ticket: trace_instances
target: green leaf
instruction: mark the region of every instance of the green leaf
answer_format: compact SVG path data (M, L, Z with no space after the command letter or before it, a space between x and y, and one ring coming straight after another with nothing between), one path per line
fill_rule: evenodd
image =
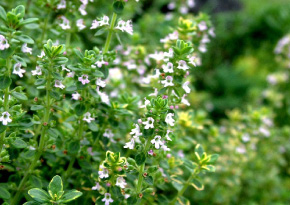
M38 188L42 188L42 183L41 179L37 177L32 175L29 180L31 185L34 187Z
M141 154L137 154L135 158L135 160L138 166L139 165L140 166L141 165L145 162L146 158L145 154L143 153L139 153Z
M186 168L191 172L193 172L197 165L194 163L186 159L183 160L184 163L183 163Z
M209 156L208 155L209 159L208 163L215 163L217 160L219 156L218 154L214 154Z
M74 48L73 50L76 55L82 60L84 56L81 52L82 51L77 50L79 49Z
M52 198L57 200L58 199L62 196L63 192L63 184L62 180L60 176L56 175L56 177L55 175L49 184L48 187L48 192L49 194Z
M11 195L10 194L5 188L1 187L0 188L0 198L5 199L10 199Z
M147 173L153 173L157 171L158 170L158 166L150 166L147 171L149 172Z
M66 192L62 197L60 201L60 202L65 203L67 203L76 199L81 196L82 196L82 192L75 190L71 190L67 192Z
M215 172L216 170L215 166L211 165L206 165L201 167L203 168L201 169L204 169L208 171L209 172Z
M10 85L12 82L11 78L10 78L7 76L0 76L0 90L3 90L10 86Z
M19 138L17 138L12 144L14 147L19 149L26 148L27 147L27 143L21 139Z
M94 35L95 36L99 36L105 33L106 29L104 28L102 28L98 30Z
M49 93L51 97L52 97L57 100L60 100L61 98L60 94L58 92L54 91L50 91L50 93Z
M198 159L199 160L200 160L204 152L204 151L201 145L199 144L197 144L195 148L195 154Z
M30 202L26 202L22 205L43 205L41 203L34 201L28 201Z
M80 148L80 142L78 141L72 141L74 142L70 142L68 146L68 152L71 154L77 154Z
M35 111L38 110L44 109L44 106L42 105L32 105L31 108L31 110Z
M152 186L153 184L153 177L152 176L148 176L144 178L144 180L148 185Z
M25 7L22 5L20 5L16 7L15 10L18 17L18 19L20 19L24 17L25 13Z
M93 76L98 77L104 77L104 75L101 71L95 70L92 74Z
M10 94L12 94L12 96L19 100L23 101L28 100L27 96L22 93L16 92L14 91Z
M200 191L204 189L204 185L197 179L196 178L191 181L191 185L197 190Z
M20 41L24 43L33 44L34 44L34 40L33 39L26 35L23 35L15 37Z
M75 108L76 114L79 116L81 116L85 113L86 109L85 105L82 104L78 104Z
M112 192L113 196L118 198L122 198L123 196L121 192L119 187L114 186L113 188L112 186Z
M20 22L20 25L24 25L34 23L38 21L40 19L36 18L29 18L27 19L26 19Z
M36 80L34 84L37 86L45 84L46 80L47 79L41 78L40 78Z
M16 62L21 63L21 65L26 67L27 65L23 58L20 57L16 55L14 55L13 58Z
M6 22L7 20L7 16L6 12L2 6L0 6L0 18Z
M30 189L28 192L29 195L36 201L42 203L49 202L50 200L50 198L46 191L45 191L42 189L36 188L32 188L34 189Z

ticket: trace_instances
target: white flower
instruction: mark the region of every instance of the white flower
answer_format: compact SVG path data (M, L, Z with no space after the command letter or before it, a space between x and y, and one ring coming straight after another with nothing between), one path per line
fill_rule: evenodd
M150 101L145 98L147 97L143 98L145 99L145 101L144 105L138 106L141 108L146 108L148 104L149 106L150 102Z
M164 87L173 86L174 86L173 79L173 77L171 76L167 76L164 81L163 79L161 82L161 84L164 84Z
M188 81L186 81L182 86L182 87L186 93L190 93L190 89L191 90L188 86L190 82Z
M96 90L101 99L102 102L106 104L110 104L109 96L105 93L100 91L99 92L99 88L98 86Z
M64 89L65 87L60 80L55 80L55 82L54 86L60 88L60 89Z
M190 106L190 105L189 101L184 97L188 96L185 94L182 96L181 103L182 103L188 106Z
M63 22L60 24L58 25L64 30L66 30L71 28L69 24L70 23L68 19L64 16L59 17L61 18Z
M180 60L178 63L178 67L177 68L185 71L189 69L189 68L187 64L184 60Z
M68 73L67 72L67 77L69 77L73 78L75 74L75 72L73 71Z
M247 142L250 141L250 135L248 133L244 133L246 134L243 134L242 139L243 142Z
M151 140L151 143L156 146L154 147L157 149L161 148L159 147L165 144L161 141L161 136L158 135L154 137L155 138Z
M57 9L65 9L66 7L66 1L65 0L61 0L59 4L57 5Z
M21 51L25 53L29 53L32 54L32 48L27 47L27 43L24 43L21 48Z
M0 35L0 50L4 50L10 47L10 46L7 39L2 35Z
M209 43L210 41L210 39L209 39L207 34L205 34L202 39L201 42L203 44Z
M145 125L144 129L154 128L154 119L152 117L148 117L147 120L147 121L141 123Z
M109 138L110 139L114 137L114 135L111 129L106 129L103 135L105 137Z
M45 52L42 50L40 55L36 56L40 58L41 58L45 56Z
M244 146L240 146L236 148L236 152L240 153L241 154L245 154L246 152L246 150Z
M122 20L120 20L115 28L116 29L118 29L122 31L122 32L126 32L130 34L131 35L133 35L133 30L132 21L130 20L126 21L126 22Z
M189 63L196 67L198 64L199 66L199 60L196 56L193 56L189 57Z
M0 121L1 121L3 125L7 125L8 123L12 122L12 119L8 118L10 117L10 114L7 112L3 112L1 118L0 116Z
M79 30L82 30L87 27L85 25L84 23L84 20L82 19L78 19L76 22L76 26L77 26Z
M269 137L271 135L270 131L266 128L264 127L260 127L259 130L259 132L265 136L265 137Z
M162 65L163 71L166 73L173 73L174 72L173 68L173 64L170 62L168 62L167 65Z
M161 144L161 148L165 151L170 151L170 147L169 149L164 143L162 146Z
M72 99L75 100L79 100L81 96L78 92L76 92L72 94Z
M124 189L127 184L124 178L122 177L118 177L116 181L116 186L118 186L123 189Z
M210 36L215 37L216 36L214 30L214 28L210 28L208 32Z
M102 199L103 202L105 202L105 205L108 205L114 201L111 197L111 194L109 193L105 193L105 198Z
M70 70L69 69L64 66L66 65L61 65L63 71L64 70L68 72L70 72Z
M84 85L89 83L91 81L88 79L88 75L82 75L82 76L78 78L78 82L79 81Z
M174 125L175 120L173 119L174 113L168 113L165 119L165 122L171 126L175 126Z
M173 132L171 130L167 130L167 132L165 136L165 137L168 141L172 141L170 137L169 136L170 132L171 133Z
M156 88L154 88L154 92L148 95L149 96L157 96L158 94L158 89Z
M170 47L169 52L164 52L163 56L163 60L166 62L169 61L170 58L172 58L174 53L172 47L171 49Z
M204 44L200 44L198 48L200 52L205 53L207 50L206 45Z
M104 80L103 82L101 78L97 78L96 83L96 85L104 88L106 86L106 82Z
M149 54L148 57L151 58L155 59L157 61L163 60L164 56L165 55L161 52L154 51L156 52L153 54Z
M99 68L103 66L101 65L108 65L108 62L104 61L103 58L100 60L95 62L95 63Z
M135 128L131 130L130 134L133 135L133 138L137 138L143 134L140 132L140 128L138 124L135 124Z
M83 16L87 15L87 13L85 9L86 9L86 4L82 4L79 8L80 9L78 9L82 16L83 14Z
M98 173L100 178L108 178L109 176L109 174L108 169L107 169L102 165L100 165Z
M135 142L133 138L129 141L130 142L125 143L124 148L134 149Z
M12 73L17 75L22 78L23 77L23 73L27 72L23 69L21 69L21 63L16 63L15 65L14 63L13 72Z
M32 75L42 75L42 72L41 67L37 66L36 65L36 69L31 71L32 73Z
M92 187L92 190L100 190L101 187L100 186L99 182L96 182L96 185Z
M107 16L105 16L100 19L102 20L96 21L98 20L93 20L93 21L92 25L90 29L95 29L101 26L105 25L109 25L109 17Z
M92 123L90 122L96 119L91 117L91 113L87 112L84 114L83 120L89 123Z
M202 31L206 30L207 28L206 22L204 21L203 21L199 23L198 26L199 30Z

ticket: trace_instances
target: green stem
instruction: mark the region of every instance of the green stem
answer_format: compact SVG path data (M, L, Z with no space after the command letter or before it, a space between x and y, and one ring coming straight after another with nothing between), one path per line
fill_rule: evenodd
M42 33L40 43L40 45L43 45L43 40L44 40L47 28L47 26L49 19L49 14L47 14L47 17L45 19Z
M7 111L9 110L9 94L10 86L9 86L5 89L4 94L4 110ZM0 153L1 153L3 148L5 136L6 136L6 128L5 130L2 134L1 132L0 139ZM7 70L9 77L10 77L11 59L12 58L8 57L6 63Z
M114 32L114 28L117 17L117 14L115 13L113 13L112 19L110 25L109 32L107 36L106 43L105 41L105 46L103 50L103 54L107 53L109 49L110 44L113 32Z
M137 186L136 193L138 194L140 193L142 189L142 185L144 176L143 175L145 166L145 162L140 166L139 171L139 173ZM145 154L147 153L149 148L151 144L150 143L150 138L148 138L145 144L145 149L144 147Z
M46 123L46 127L45 125L42 129L39 146L38 147L37 152L33 160L21 181L17 189L13 199L11 203L11 205L17 205L19 200L20 200L24 190L23 191L26 182L29 176L34 169L37 164L37 163L41 156L44 148L45 142L45 136L48 125L48 122L50 114L50 97L49 92L50 88L51 78L50 72L48 72L48 74L46 86L46 107L43 120L43 123Z
M70 30L68 33L67 31L66 40L66 45L65 43L66 47L67 50L70 45L71 35Z
M191 183L194 178L198 172L196 171L199 169L195 169L193 173L190 176L182 188L177 194L173 200L171 201L170 205L175 205L175 204L179 197L183 196L184 193L188 187Z

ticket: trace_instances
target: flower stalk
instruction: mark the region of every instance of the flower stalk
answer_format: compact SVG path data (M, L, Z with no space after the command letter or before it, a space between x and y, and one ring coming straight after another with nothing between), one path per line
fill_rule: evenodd
M107 37L103 51L103 54L107 53L109 49L110 44L112 37L113 31L114 33L114 28L117 17L117 15L114 11L110 25L109 32L107 36Z

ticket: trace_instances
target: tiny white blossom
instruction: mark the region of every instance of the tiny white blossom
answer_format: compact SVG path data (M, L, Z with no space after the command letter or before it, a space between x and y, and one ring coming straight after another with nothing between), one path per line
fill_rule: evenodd
M24 53L28 53L32 54L32 48L29 48L27 45L27 43L24 43L21 48L21 51Z
M271 135L270 131L266 128L264 127L260 127L259 130L259 132L265 136L265 137L269 137Z
M127 184L124 178L122 177L118 177L116 181L116 186L118 186L123 189L124 189Z
M36 69L31 71L32 73L32 75L42 75L42 71L41 67L37 66L36 65Z
M247 142L250 141L250 135L248 133L244 133L246 134L243 134L242 139L243 142Z
M190 105L189 101L184 97L188 96L185 94L182 96L181 103L182 103L188 106L190 106Z
M158 89L156 88L154 88L154 92L148 95L149 96L157 96L158 94Z
M205 21L203 21L199 23L198 26L199 30L202 31L207 30L208 27L207 26Z
M187 65L186 61L182 60L181 59L178 63L178 64L177 68L185 71L189 69L188 65Z
M147 120L147 121L141 123L145 125L144 129L154 128L154 119L152 117L148 117Z
M69 20L64 16L59 17L62 19L62 23L58 25L64 30L66 30L72 28L70 27L70 23Z
M91 117L91 113L87 112L84 114L83 120L89 123L92 123L90 122L96 119Z
M175 126L174 125L175 120L173 119L174 113L168 113L165 119L165 122L171 126Z
M118 29L122 31L122 32L126 32L130 34L131 35L133 35L133 30L132 21L130 20L126 21L126 22L122 20L120 20L115 28L116 29Z
M79 8L80 9L78 9L82 16L83 14L83 16L87 15L86 8L86 4L82 4Z
M92 190L100 190L101 187L100 186L99 182L96 182L96 185L92 187Z
M200 44L198 48L200 52L205 53L207 50L206 45L202 43L203 44Z
M1 121L3 125L7 125L8 123L12 122L12 119L10 119L10 114L7 112L3 112L1 118L0 116L0 121Z
M4 50L10 47L10 46L7 39L2 35L0 35L0 50Z
M82 19L78 19L76 22L76 26L78 27L79 31L85 29L83 28L87 28L86 27L84 23L84 20Z
M169 61L166 65L162 65L163 71L166 73L173 73L174 72L173 68L173 64L170 62Z
M170 147L169 149L164 143L162 146L161 144L161 148L165 151L170 151Z
M57 5L57 9L65 9L66 7L66 1L65 0L61 0L59 4Z
M145 101L144 105L138 106L141 108L146 108L148 104L149 106L150 102L150 101L145 98L147 97L143 98L145 99Z
M60 80L55 80L55 82L54 86L60 88L60 89L64 89L65 87Z
M109 17L107 16L105 16L100 19L102 20L96 21L98 20L93 20L93 21L92 25L90 29L95 29L102 26L107 25L109 25Z
M73 71L68 73L67 72L67 77L73 78L75 74L75 72Z
M41 58L45 56L45 52L42 50L40 55L36 56L40 58Z
M164 81L163 79L161 82L161 84L164 84L164 87L173 86L174 86L173 79L173 77L171 76L167 76Z
M151 143L156 146L154 147L157 149L161 148L159 147L165 144L161 141L161 136L158 135L154 137L155 138L151 140Z
M110 104L109 96L105 93L100 91L99 89L99 85L96 90L101 99L102 102L106 104Z
M171 133L173 132L171 130L167 130L167 132L165 136L165 137L168 141L172 141L170 137L169 136L170 132Z
M140 128L138 124L135 124L135 128L131 130L130 134L133 135L133 138L137 138L143 134L140 132Z
M108 178L109 177L109 173L108 169L107 169L102 165L100 165L98 173L100 178Z
M21 63L16 63L15 65L14 63L13 72L12 73L17 75L22 78L24 73L27 72L23 69L21 69Z
M78 80L79 81L84 85L89 83L91 81L88 79L88 75L83 75L79 77Z
M108 205L114 201L111 197L111 194L109 193L105 193L105 198L102 199L103 202L105 202L105 205Z
M106 86L106 82L104 80L103 82L101 78L97 78L96 83L96 85L104 88Z
M106 129L103 135L105 137L110 139L114 137L114 135L111 129Z
M134 149L135 143L134 139L132 138L129 142L125 143L124 148Z
M189 83L191 82L187 81L182 85L182 87L186 93L190 93L190 89L191 90L188 85L189 85Z
M168 62L170 58L172 58L174 53L172 47L171 49L170 47L169 52L164 52L163 55L163 60L166 62Z
M72 94L72 99L75 100L79 100L81 97L81 95L77 92L76 92Z
M108 65L108 62L104 61L103 58L102 59L95 62L95 63L99 68L103 66L104 65Z
M67 68L66 68L64 64L60 66L63 68L61 69L66 71L69 72L71 71Z

